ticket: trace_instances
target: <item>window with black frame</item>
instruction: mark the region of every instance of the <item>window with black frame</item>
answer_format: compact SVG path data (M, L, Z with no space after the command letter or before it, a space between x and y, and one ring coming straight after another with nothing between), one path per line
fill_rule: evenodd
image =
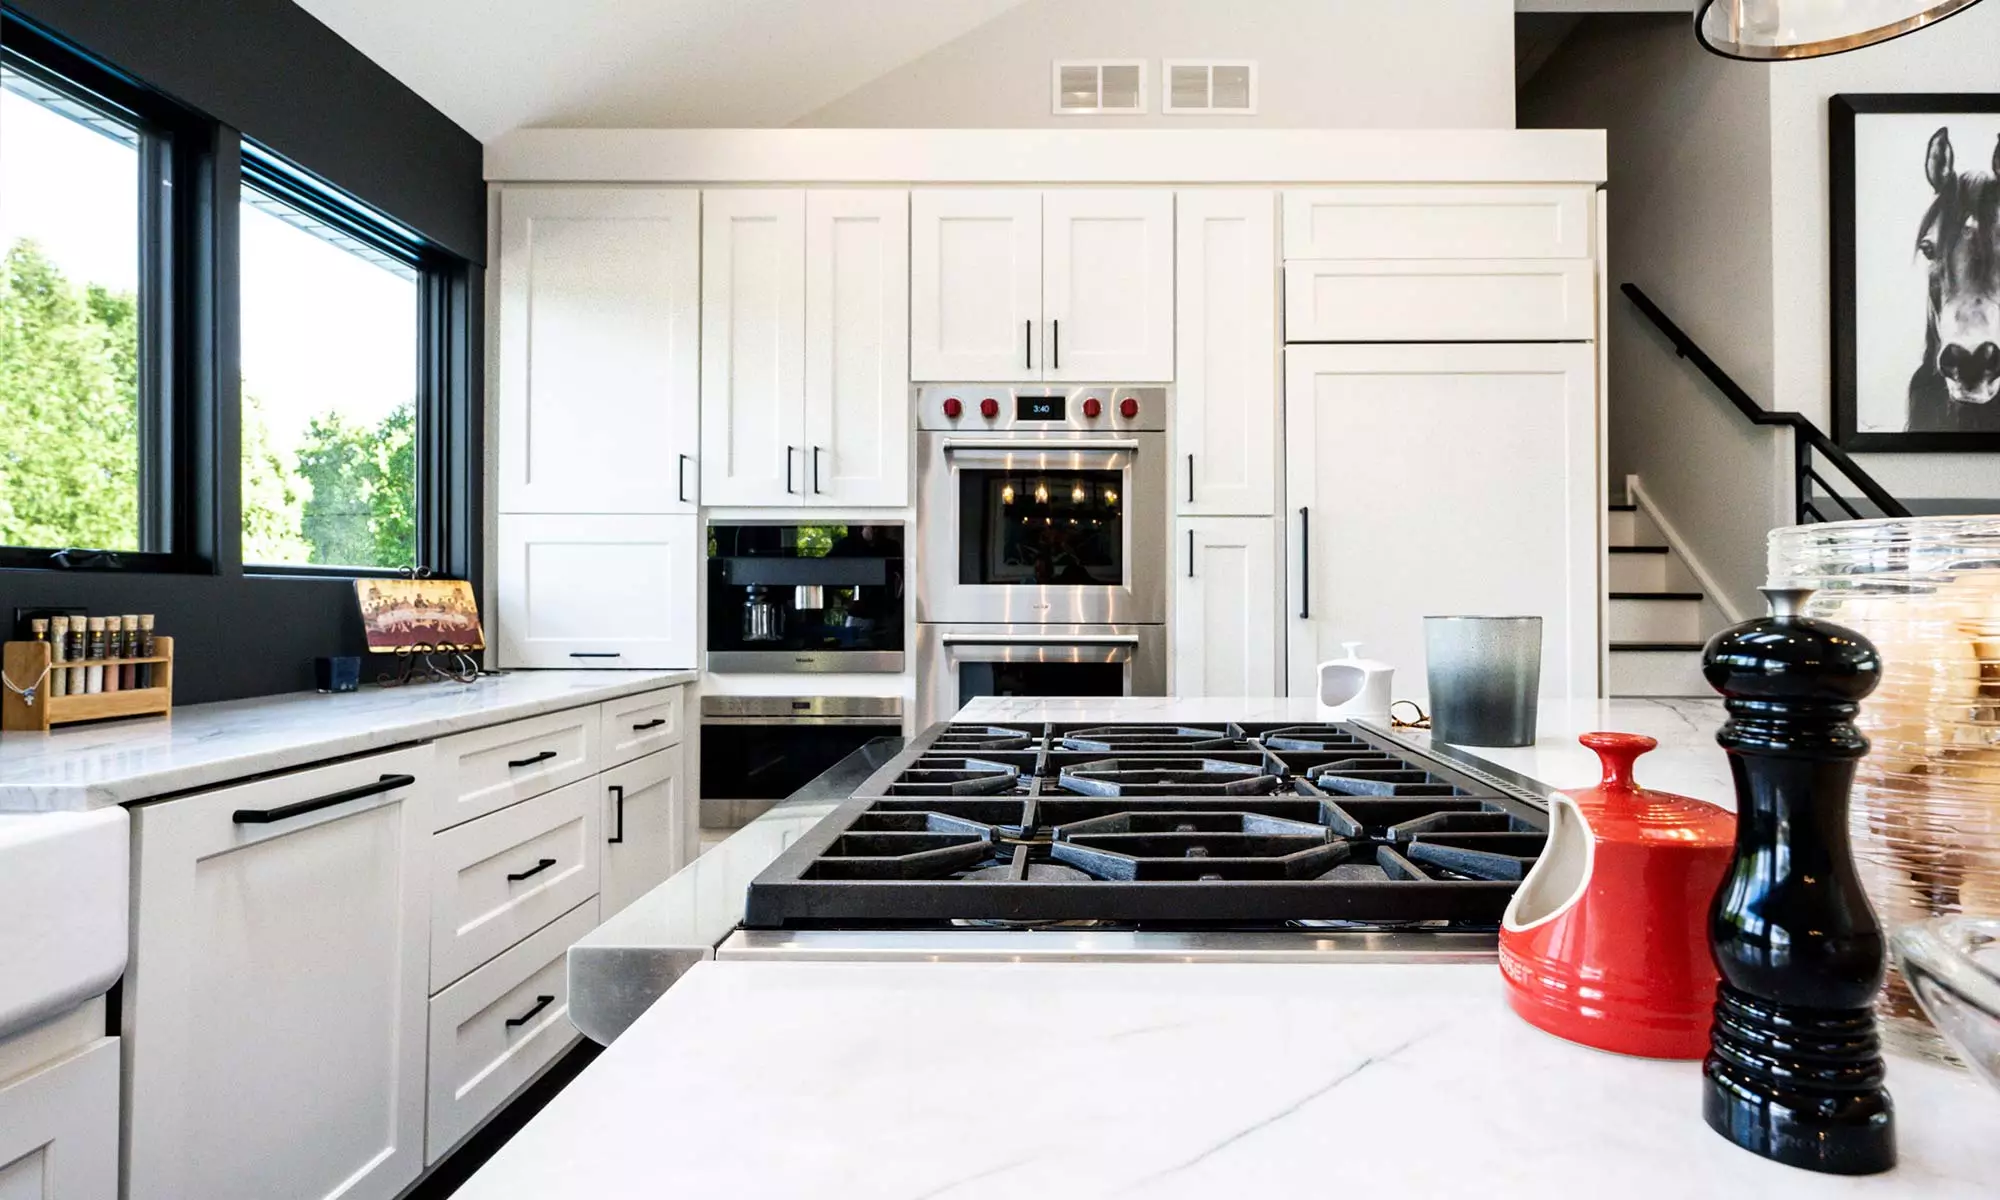
M415 235L246 142L239 218L243 560L252 569L399 570L417 563L419 450L426 423L419 397L423 249Z
M172 398L156 359L166 297L163 247L169 241L172 158L168 134L141 113L11 45L0 49L0 283L0 564L66 566L147 562L163 566L174 548L170 454Z

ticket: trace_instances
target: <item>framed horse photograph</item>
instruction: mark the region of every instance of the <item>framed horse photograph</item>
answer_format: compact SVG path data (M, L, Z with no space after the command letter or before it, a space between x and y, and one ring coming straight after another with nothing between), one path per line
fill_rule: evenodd
M2000 451L2000 179L2000 94L1833 95L1830 100L1833 406L1836 442L1849 451Z

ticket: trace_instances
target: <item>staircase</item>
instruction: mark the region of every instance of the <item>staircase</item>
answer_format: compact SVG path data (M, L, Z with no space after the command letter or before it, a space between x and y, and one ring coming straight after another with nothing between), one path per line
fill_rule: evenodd
M1700 653L1703 647L1704 597L1686 566L1666 544L1655 525L1634 504L1612 504L1608 513L1609 573L1609 695L1616 697L1713 695L1700 673Z

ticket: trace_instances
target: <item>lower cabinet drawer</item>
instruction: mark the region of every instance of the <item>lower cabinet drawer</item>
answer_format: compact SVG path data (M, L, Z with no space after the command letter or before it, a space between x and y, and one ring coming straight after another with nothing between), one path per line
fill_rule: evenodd
M495 811L518 801L585 778L596 772L599 714L595 705L518 720L443 738L435 744L445 781L434 793L433 829L441 830Z
M434 1163L579 1036L570 1019L566 949L596 926L598 905L593 897L434 997L429 1006L429 1071L426 1164Z
M680 743L685 737L684 686L604 702L601 706L601 769L608 769Z
M600 809L595 781L584 780L447 830L432 837L432 919L430 987L436 992L599 892L600 872Z

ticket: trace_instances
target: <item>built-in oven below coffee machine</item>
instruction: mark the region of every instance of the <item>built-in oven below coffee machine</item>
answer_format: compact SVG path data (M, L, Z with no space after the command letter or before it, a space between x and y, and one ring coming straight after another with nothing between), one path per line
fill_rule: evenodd
M712 524L708 536L707 668L718 673L767 673L902 672L905 662L904 530L901 525Z

